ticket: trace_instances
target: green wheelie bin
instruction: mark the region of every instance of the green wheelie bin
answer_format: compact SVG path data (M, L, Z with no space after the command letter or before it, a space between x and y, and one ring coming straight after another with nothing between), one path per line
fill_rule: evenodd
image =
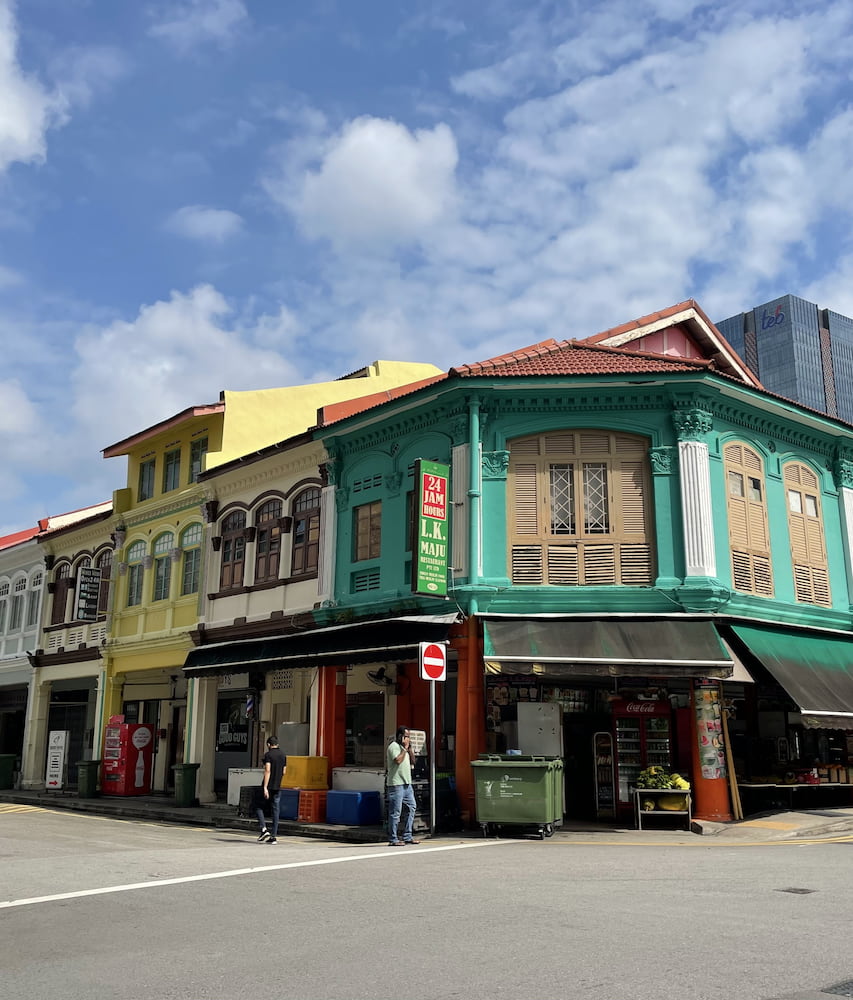
M562 786L563 766L561 758L483 754L480 759L471 762L474 772L476 814L484 835L488 836L490 830L506 826L533 828L541 839L553 835L554 827L562 823L563 797Z
M98 781L101 764L101 760L89 760L77 762L77 789L79 798L93 798L97 796L98 792Z
M17 755L15 754L0 754L0 789L9 789L13 788L13 779Z
M197 774L200 764L196 763L183 763L171 766L174 773L175 802L178 807L192 807L198 804L196 793L196 782Z

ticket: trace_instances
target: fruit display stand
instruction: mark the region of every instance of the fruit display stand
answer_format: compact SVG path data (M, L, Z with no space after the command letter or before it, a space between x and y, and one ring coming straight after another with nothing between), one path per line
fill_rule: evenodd
M686 816L687 829L691 829L692 817L692 800L690 790L671 788L634 788L634 795L636 826L638 830L643 830L643 818L666 816ZM661 799L665 796L681 798L686 808L679 809L662 808ZM643 809L643 800L655 801L655 808L651 810Z

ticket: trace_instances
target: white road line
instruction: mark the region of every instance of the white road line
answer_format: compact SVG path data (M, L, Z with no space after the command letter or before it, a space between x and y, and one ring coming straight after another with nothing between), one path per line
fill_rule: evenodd
M329 858L254 867L167 879L113 886L0 902L0 908L10 908L48 902L189 883L274 871L367 860L397 859L427 853L505 845L518 842L510 839L495 841L488 840L416 849L395 849L368 854Z

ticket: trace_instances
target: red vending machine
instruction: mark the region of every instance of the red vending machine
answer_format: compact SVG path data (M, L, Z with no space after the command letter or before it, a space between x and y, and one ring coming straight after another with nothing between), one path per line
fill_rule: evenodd
M130 724L112 719L106 727L101 782L102 794L122 796L143 795L150 793L153 766L154 728L149 724Z
M614 728L617 783L617 810L622 814L633 812L633 801L631 791L635 786L638 774L647 767L658 766L668 771L672 769L672 709L668 700L622 700L613 703Z

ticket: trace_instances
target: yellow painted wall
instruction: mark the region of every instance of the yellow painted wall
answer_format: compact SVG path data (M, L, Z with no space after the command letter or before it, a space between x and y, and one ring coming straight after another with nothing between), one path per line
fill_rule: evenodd
M404 362L378 361L366 367L367 376L299 386L243 392L225 391L226 414L221 452L208 454L207 468L211 468L301 433L316 424L317 409L325 405L363 397L387 389L395 388L440 374L442 370L430 364Z

